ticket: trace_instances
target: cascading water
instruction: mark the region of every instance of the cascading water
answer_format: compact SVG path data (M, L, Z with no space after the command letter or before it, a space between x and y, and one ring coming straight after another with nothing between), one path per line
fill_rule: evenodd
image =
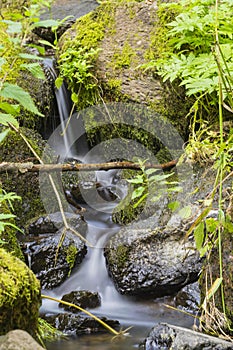
M111 215L112 211L116 205L127 193L127 187L125 183L117 182L117 171L99 171L92 175L104 188L112 189L117 195L118 199L113 201L106 201L101 199L98 203L89 201L84 214L85 219L88 224L88 230L86 238L94 247L88 247L88 252L81 265L78 270L71 275L69 279L60 286L52 291L45 291L44 294L50 295L59 298L72 291L83 290L87 290L98 292L101 297L101 306L91 311L98 316L105 316L109 318L118 320L124 328L128 326L134 326L134 330L131 331L132 336L131 340L126 339L118 343L111 343L111 336L96 335L91 337L86 336L64 343L60 342L48 345L48 349L77 349L82 350L91 348L105 350L113 349L120 350L127 350L135 348L135 344L140 342L147 334L150 329L156 322L163 321L182 325L190 323L191 318L186 317L181 314L177 316L177 312L166 309L163 305L164 300L140 300L123 296L118 293L113 283L108 274L103 253L103 248L111 237L119 230L119 226L113 223L111 219ZM53 145L54 149L58 150L62 161L68 157L73 157L77 158L83 162L96 162L101 160L101 156L93 152L89 152L86 141L82 139L80 145L80 140L76 144L77 131L74 127L83 128L82 122L78 115L75 116L75 127L68 122L70 110L70 105L67 106L67 93L64 86L56 92L56 96L60 118L62 138L55 140ZM41 311L58 313L60 310L58 304L44 299ZM53 66L49 60L51 75L56 79ZM84 132L79 130L83 136ZM85 150L87 154L85 157Z

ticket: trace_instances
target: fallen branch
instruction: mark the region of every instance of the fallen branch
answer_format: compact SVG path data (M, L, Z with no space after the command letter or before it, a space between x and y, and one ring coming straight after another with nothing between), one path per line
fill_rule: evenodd
M136 163L125 161L117 162L95 163L84 164L82 163L70 164L35 164L31 162L22 163L18 163L4 162L0 163L0 173L6 172L16 172L18 171L22 173L31 172L44 172L63 171L61 172L70 171L92 171L99 170L122 169L128 169L141 170L140 164ZM146 169L151 168L164 170L168 170L172 168L177 164L177 160L173 160L167 163L159 164L145 163L144 165Z

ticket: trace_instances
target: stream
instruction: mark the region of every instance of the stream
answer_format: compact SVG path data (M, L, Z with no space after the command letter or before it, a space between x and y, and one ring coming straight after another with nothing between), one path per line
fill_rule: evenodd
M109 201L101 199L96 202L96 195L93 201L89 197L86 211L83 215L88 227L86 238L94 247L88 247L88 252L81 264L62 285L52 290L43 290L42 293L60 299L63 295L72 291L87 290L100 293L101 299L101 306L90 311L97 316L104 316L110 319L119 321L122 329L132 327L129 331L129 335L115 339L111 333L105 333L90 334L79 336L70 336L66 339L46 343L47 350L87 350L92 349L111 350L128 350L138 348L140 342L144 340L152 327L159 322L164 322L186 327L192 327L194 318L164 305L167 304L174 305L174 296L157 299L140 299L119 294L108 274L103 253L103 249L110 237L117 233L120 227L112 221L111 215L114 208L127 193L127 187L125 183L117 180L119 171L110 170L108 171L98 171L94 174L96 181L106 188L117 194L117 200ZM55 92L60 120L61 128L52 139L51 145L59 155L61 163L67 157L76 157L84 163L107 161L99 156L97 146L97 153L88 151L83 132L78 131L81 136L79 143L79 154L73 147L77 137L76 133L77 129L71 124L64 134L64 137L60 137L60 131L64 129L70 109L68 97L63 87ZM76 2L77 1L60 0L55 3L53 10L59 9L64 17L67 13L62 11L66 9L70 13L71 7L75 8L76 18L80 6L80 13L87 12L97 5L96 3L88 0ZM40 313L53 314L60 313L61 310L56 302L44 298ZM53 78L56 79L51 60L47 60L46 64Z
M131 297L120 295L115 288L113 283L108 275L102 248L111 236L118 231L119 227L112 222L109 213L99 211L98 214L95 210L87 211L84 217L88 224L88 232L86 238L96 247L92 248L88 247L88 252L79 269L71 275L71 277L60 286L52 291L43 291L43 293L60 299L63 295L72 291L83 290L88 290L99 293L101 297L101 306L90 311L97 316L102 316L119 321L121 328L125 329L129 327L133 327L129 331L130 336L118 338L114 340L113 335L107 332L106 333L92 334L73 337L47 344L48 350L56 350L61 349L72 350L77 349L81 350L92 349L110 350L111 349L118 350L135 349L146 336L151 328L158 322L164 322L187 327L193 326L193 318L177 311L167 308L164 304L172 304L174 297L167 297L156 299L140 300L135 297ZM61 312L57 303L49 300L44 300L41 311L48 313L57 313ZM103 208L103 210L112 209L111 205L107 208ZM102 209L99 206L98 210Z

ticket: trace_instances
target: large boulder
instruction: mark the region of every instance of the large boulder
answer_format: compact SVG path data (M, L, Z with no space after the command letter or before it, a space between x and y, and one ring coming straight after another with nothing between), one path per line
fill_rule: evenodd
M184 239L186 233L190 224L182 222L175 224L175 222L171 222L164 226L160 226L153 228L148 227L148 223L156 222L156 218L152 217L127 227L122 228L115 236L111 238L105 250L105 256L109 273L115 283L116 287L120 293L130 295L138 295L144 297L148 296L155 297L160 297L173 294L186 285L197 280L201 270L202 264L199 254L195 248L195 244L192 238Z
M73 269L81 263L87 252L87 248L83 240L72 231L64 229L64 224L60 213L54 213L47 216L44 216L31 223L28 227L30 234L23 238L22 248L26 261L41 283L42 288L49 289L53 288L61 284L69 276ZM73 215L70 213L65 213L67 221L71 228L81 235L85 236L87 225L80 215Z
M176 94L173 88L163 84L159 76L141 67L151 61L159 51L159 46L165 38L161 39L161 25L166 26L166 18L172 19L172 13L162 14L164 24L159 20L156 2L141 1L117 2L108 1L102 3L93 11L77 20L75 24L61 37L59 44L58 61L61 72L67 79L70 89L77 94L77 106L82 109L88 106L110 101L123 102L131 102L150 106L154 112L160 113L169 118L178 129L182 136L187 137L188 120L182 117L189 112L190 102L186 97L182 88L176 86ZM99 129L97 133L95 129L95 120L92 114L86 116L85 124L90 127L88 135L91 140L96 142L97 138L105 139L114 133L114 128L110 131L105 128ZM79 52L83 52L88 55L85 64L89 63L91 68L84 75L80 69L80 75L74 74L68 74L68 64L71 71L80 65L81 60ZM114 122L114 118L106 116L106 123ZM75 75L82 78L81 84L75 79ZM73 54L77 50L77 55Z
M148 336L145 340L140 346L140 349L147 350L161 350L159 349L167 350L171 349L176 350L200 350L204 349L227 350L233 350L233 343L222 339L200 333L184 328L167 324L160 323L156 325L150 332Z
M27 267L25 263L8 253L4 249L0 248L0 334L3 335L13 329L21 329L27 331L34 337L36 337L38 330L38 322L39 308L41 304L40 288L40 284L39 282L31 270Z

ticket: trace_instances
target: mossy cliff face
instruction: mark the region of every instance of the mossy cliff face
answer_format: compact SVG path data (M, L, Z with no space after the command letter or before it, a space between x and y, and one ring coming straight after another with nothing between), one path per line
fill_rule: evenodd
M13 329L20 329L25 330L35 337L38 329L38 320L39 308L41 303L40 292L40 285L34 274L32 272L22 261L8 253L4 249L0 248L0 335L2 335Z
M58 60L63 73L69 80L70 88L77 93L82 101L81 108L103 102L131 102L148 106L153 110L169 118L183 136L187 136L187 122L184 117L189 109L189 104L186 100L182 89L163 84L158 76L149 70L144 70L140 67L159 55L163 49L165 35L163 31L166 25L174 14L172 13L162 16L158 11L156 5L143 2L113 2L108 1L101 4L96 10L76 21L75 25L65 33L61 40ZM70 74L67 65L64 72L64 61L60 57L71 49L77 50L81 48L87 53L92 49L99 49L98 53L92 57L90 71L92 75L89 81L89 85L93 84L92 94L87 94L87 89L83 89L83 85L77 84L74 74ZM111 136L111 130L103 128L97 132L89 132L89 137L94 140L96 133L101 140ZM95 119L90 115L85 118L86 127L95 127ZM68 55L70 66L77 66L77 59ZM76 106L80 109L80 103ZM140 138L144 137L142 132Z
M16 222L21 228L25 225L27 221L39 215L44 213L44 208L40 196L38 174L28 173L23 174L17 173L7 173L1 174L2 188L7 192L13 192L22 197L22 201L15 202L14 213L16 216ZM7 136L2 143L1 146L0 162L6 161L7 162L25 162L30 161L35 162L35 158L31 151L28 148L24 141L18 133L11 131ZM22 128L22 132L27 138L38 155L40 155L45 144L41 137L35 132L31 130Z

